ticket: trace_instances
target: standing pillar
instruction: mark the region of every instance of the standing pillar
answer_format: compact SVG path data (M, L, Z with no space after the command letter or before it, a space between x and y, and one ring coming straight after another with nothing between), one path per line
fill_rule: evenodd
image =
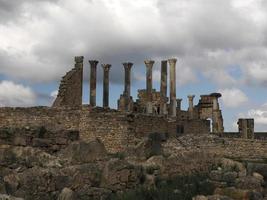
M98 61L94 60L89 60L90 66L91 67L90 70L90 105L94 107L96 106L96 81L97 71L97 67Z
M172 117L176 117L176 103L177 105L176 100L176 65L177 59L173 58L174 59L169 59L168 62L170 66L170 116Z
M123 63L123 64L125 71L125 76L124 91L124 95L129 98L130 98L131 94L129 93L131 93L130 88L131 90L131 69L133 65L134 64L129 62L127 63Z
M103 107L105 108L109 107L109 71L111 67L111 65L109 64L102 64L103 69L104 73L103 78Z
M180 110L181 110L181 105L182 99L178 99L176 100L177 102L177 109Z
M153 60L145 60L144 62L146 66L146 89L148 94L151 94L152 92L152 69L154 62Z
M161 99L160 110L160 114L164 114L163 115L167 114L167 62L168 61L165 60L161 61L161 82L160 89Z
M154 62L153 60L145 60L144 62L146 66L146 84L147 96L147 100L146 111L148 114L152 114L153 113L152 96L152 88L153 90L152 81L152 69Z
M163 97L167 97L167 61L165 60L163 61L161 61L161 84L160 88L161 96Z
M188 99L189 105L188 110L189 114L189 118L192 119L193 119L194 105L193 101L195 96L196 95L188 95Z

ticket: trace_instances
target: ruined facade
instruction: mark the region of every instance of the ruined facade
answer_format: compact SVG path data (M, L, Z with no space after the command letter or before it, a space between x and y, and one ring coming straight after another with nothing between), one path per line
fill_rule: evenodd
M254 139L254 119L247 119L241 118L243 119L239 119L237 123L238 124L238 128L240 136L243 138L248 139Z
M61 81L60 84L58 92L57 97L52 106L53 107L80 107L82 104L82 94L83 74L83 56L78 56L80 57L75 57L75 63L74 68L69 71L63 76Z
M181 106L182 99L176 97L176 67L177 59L161 60L161 71L160 92L153 88L153 66L156 61L150 60L143 61L146 69L146 88L138 90L138 97L135 102L131 94L131 71L134 65L132 62L126 62L122 64L125 72L124 89L118 100L118 110L109 109L109 73L111 69L111 64L101 64L103 71L103 108L96 107L96 100L97 66L99 62L95 60L90 60L90 81L90 100L89 105L82 105L83 63L83 56L75 57L75 67L66 74L62 79L59 88L58 94L56 99L51 107L15 108L0 108L0 127L28 127L44 126L49 130L70 130L79 131L81 139L86 141L90 141L97 138L104 142L107 149L112 152L118 152L132 145L136 145L139 139L153 132L159 132L175 137L187 134L203 134L212 132L217 135L224 136L224 130L222 113L219 104L218 100L222 95L218 93L212 93L208 95L201 95L198 104L194 105L194 95L188 95L188 109L182 111ZM239 119L239 132L232 134L238 136L250 139L254 138L254 121L251 119ZM168 85L167 79L169 73L169 83ZM167 94L169 85L169 96Z

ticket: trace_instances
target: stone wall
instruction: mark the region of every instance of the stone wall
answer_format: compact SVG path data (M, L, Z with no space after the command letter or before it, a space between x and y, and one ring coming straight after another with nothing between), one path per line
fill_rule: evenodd
M77 130L79 126L80 111L76 109L66 108L60 108L38 107L33 107L31 108L0 108L0 127L34 127L43 126L50 130L56 131L59 130Z
M177 135L177 129L180 124L184 127L183 134L191 133L194 134L208 133L209 125L207 120L199 120L171 121L163 116L154 116L142 114L128 114L114 110L99 108L93 108L89 106L83 106L82 109L67 108L59 107L50 108L46 107L18 108L0 108L0 128L9 127L15 128L40 127L42 126L51 131L70 130L79 131L81 140L90 141L98 138L102 140L108 150L112 152L117 152L122 150L128 146L135 145L142 138L153 132L166 133L173 136Z
M65 76L63 76L60 84L57 97L53 104L53 107L63 107L61 106L74 107L81 106L82 104L82 93L83 73L83 58L82 56L80 57L75 57L75 64L74 68L67 72Z
M239 132L224 132L219 134L221 135L219 136L230 138L241 138L242 136L243 135ZM254 139L261 140L267 140L267 132L254 132Z
M80 125L79 127L80 133L80 137L82 140L89 141L93 140L97 138L101 140L105 145L108 150L112 152L117 152L122 150L133 140L130 138L128 126L127 116L120 112L112 110L105 110L105 112L101 109L102 110L95 109L89 112L86 108L82 110Z
M53 153L58 151L65 147L69 144L74 141L79 140L79 132L77 131L71 130L49 131L44 127L22 127L20 128L0 128L0 144L10 145L15 146L24 146L22 147L28 146L40 148L47 152Z
M210 133L210 121L208 120L185 120L177 123L181 125L184 127L184 134L193 134L195 135L206 134Z

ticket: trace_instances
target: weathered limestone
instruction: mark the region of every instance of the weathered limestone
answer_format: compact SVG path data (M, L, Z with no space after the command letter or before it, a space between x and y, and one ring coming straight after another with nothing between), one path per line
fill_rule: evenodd
M123 63L123 64L125 71L125 79L124 88L124 92L125 96L130 97L131 93L131 69L133 65L134 64L129 62L127 63Z
M75 65L73 69L66 73L66 75L62 77L62 79L59 88L57 97L52 106L53 107L77 107L82 106L82 95L83 75L83 56L78 56L76 57L75 58Z
M97 71L97 67L98 61L96 60L89 60L90 65L91 69L90 74L90 105L94 107L95 105L96 107L96 83Z
M212 132L215 133L220 134L224 132L223 120L222 113L219 106L218 98L222 97L220 93L213 93L209 95L201 95L201 99L199 101L198 106L197 104L198 114L200 119L212 119Z
M239 133L242 138L247 139L254 139L254 119L250 118L252 119L239 119L237 124L238 124Z
M146 85L147 93L151 93L153 88L152 83L153 82L152 79L152 69L154 62L153 60L145 60L144 62L146 66Z
M193 111L194 107L194 103L193 102L195 95L188 95L187 98L188 96L189 108L188 106L188 111Z
M151 101L152 99L152 88L153 90L152 82L153 84L152 77L152 69L154 62L153 60L145 60L144 62L146 66L146 88L148 99L146 107L146 113L148 114L152 114L153 112L153 106Z
M192 119L194 118L194 103L193 102L195 95L188 95L188 99L189 105L188 110L189 114L189 118Z
M104 108L108 108L109 106L109 73L111 66L110 64L102 64L103 72L104 72L103 75L103 106Z
M167 62L168 61L164 60L162 61L161 62L161 81L160 90L161 96L160 113L162 115L166 115L168 113L167 106L167 100L168 102L167 93Z
M124 91L122 95L120 95L120 99L118 101L118 110L123 111L132 111L133 109L133 100L131 96L131 69L133 65L133 63L127 62L125 63L123 63L123 64L125 71L125 78L124 87Z
M213 110L219 110L219 105L218 98L214 98L213 101Z
M163 97L167 97L167 62L168 61L164 60L162 61L161 62L161 83L160 90L161 94Z
M177 59L173 58L174 59L169 59L168 61L170 68L170 114L169 112L170 117L176 117L176 103L177 105L176 100L176 65Z

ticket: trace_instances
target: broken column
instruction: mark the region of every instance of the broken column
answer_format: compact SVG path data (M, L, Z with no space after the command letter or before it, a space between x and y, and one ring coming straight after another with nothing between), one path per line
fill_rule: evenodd
M124 87L124 91L122 95L120 95L120 99L118 101L118 110L123 111L132 111L133 109L133 101L131 95L131 69L133 65L133 63L127 62L125 63L123 63L123 64L125 71L125 78Z
M254 119L252 118L248 118L250 119L238 119L238 126L240 137L246 139L254 139Z
M148 114L152 114L153 113L152 98L152 88L153 90L152 81L152 69L154 62L153 60L145 60L144 62L146 66L146 84L147 98L147 102L146 111Z
M96 83L97 71L97 67L98 61L94 60L89 60L90 66L91 67L90 70L90 105L94 107L95 105L96 107Z
M188 95L188 99L189 105L188 109L189 115L189 119L193 119L194 113L194 103L193 102L195 95Z
M176 117L176 103L177 105L176 100L176 65L177 59L173 58L174 59L169 59L168 62L170 66L170 113L169 113L171 117Z
M167 62L168 61L165 60L161 61L161 83L160 87L161 101L162 101L160 107L160 114L167 114L167 100L168 102L167 95Z
M181 105L182 99L176 99L177 103L177 109L180 110L181 110Z
M110 64L102 64L104 74L103 75L103 107L105 108L109 107L109 73L111 66Z
M219 106L219 102L218 100L222 95L219 93L213 93L209 95L213 98L212 101L212 132L219 134L224 132L223 121L222 114Z

